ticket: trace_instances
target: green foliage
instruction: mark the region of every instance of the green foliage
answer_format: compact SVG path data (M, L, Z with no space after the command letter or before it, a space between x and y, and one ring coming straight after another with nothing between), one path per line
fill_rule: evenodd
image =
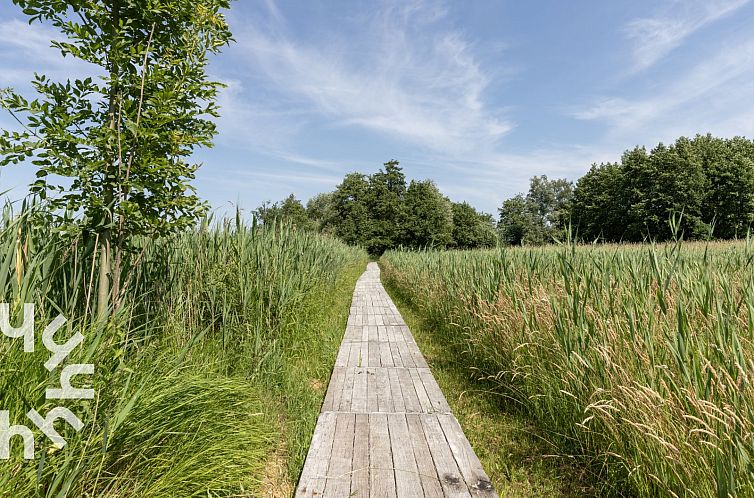
M678 227L686 239L701 239L711 237L727 239L745 237L754 219L754 143L743 138L724 139L698 135L692 139L681 137L671 146L660 144L649 152L639 147L625 152L620 163L595 166L577 182L572 211L572 219L579 236L585 240L625 241L668 240L674 235L670 220L677 217L680 221Z
M271 204L267 202L255 210L254 214L263 224L270 225L285 223L298 230L307 230L311 231L316 229L316 221L311 219L307 213L307 210L298 199L296 199L294 194L290 194L287 198L280 202Z
M160 237L190 228L205 209L191 185L197 166L187 160L196 147L209 146L217 128L211 119L218 116L216 98L221 84L208 80L206 72L208 56L217 52L232 39L222 11L229 7L229 0L206 0L199 3L182 0L93 0L66 2L55 0L13 0L33 22L43 22L58 29L64 41L51 42L62 55L90 63L93 75L82 80L56 82L37 74L32 82L38 96L31 101L7 88L0 93L0 104L23 125L24 132L0 132L0 165L30 161L38 173L30 191L46 201L48 215L56 218L55 228L70 233L95 234L101 246L101 272L112 280L113 294L119 300L122 259L136 236ZM98 304L101 312L106 311L111 291L102 277Z
M402 224L404 244L409 247L421 247L425 248L446 247L452 243L453 229L453 213L450 201L445 197L441 193L431 180L411 181L405 195L404 206L404 220Z
M419 309L424 317L443 326L431 329L443 343L457 344L472 376L482 381L469 391L489 389L488 380L496 384L494 391L511 406L517 407L546 431L544 438L552 447L548 454L576 464L591 474L601 496L648 496L709 497L754 496L754 442L754 385L751 381L751 367L754 363L754 246L747 242L670 243L666 245L575 246L566 242L559 247L466 251L387 252L380 260L386 282Z
M479 212L466 202L452 203L452 214L453 222L452 243L453 247L461 249L483 248L495 246L497 242L497 237L495 229L495 223L491 215Z
M366 249L373 254L380 254L389 248L398 246L402 239L402 230L401 221L404 216L406 188L406 180L397 160L384 163L384 168L369 177L369 184L368 195L366 199L366 206L370 217L368 237L366 241Z
M625 208L627 204L627 195L624 184L624 173L619 163L608 163L592 166L590 170L579 179L574 190L574 196L572 206L572 218L577 224L578 234L582 239L590 241L601 240L619 241L626 239L626 232L628 212Z
M467 203L454 204L442 194L431 180L413 181L407 187L405 176L397 160L384 163L384 168L369 176L355 172L347 174L333 192L320 194L310 199L304 214L302 205L292 196L281 202L262 206L256 211L260 218L266 221L273 219L285 220L297 226L305 226L309 229L334 235L348 244L362 246L372 254L380 254L386 250L400 246L416 248L425 247L455 247L470 248L494 246L498 241L491 216L477 211Z
M260 482L273 451L286 448L294 479L302 466L302 449L308 443L324 393L310 382L326 383L346 320L353 284L367 255L332 238L281 227L246 226L239 221L205 222L196 230L159 240L136 238L143 259L125 289L124 304L106 323L92 316L90 290L97 285L90 248L81 236L71 240L56 233L30 210L16 215L6 208L0 227L0 301L12 303L15 314L23 301L37 304L38 330L60 311L69 319L70 327L59 334L69 336L79 331L86 336L85 346L70 361L95 364L95 374L91 379L98 396L92 401L64 402L86 425L81 432L66 431L68 446L58 451L38 432L35 462L20 459L20 443L15 441L11 460L0 462L0 496L38 497L119 496L261 496ZM0 372L0 398L16 424L31 407L45 413L52 405L43 398L51 376L42 365L47 354L24 354L17 341L1 338L0 351L5 367Z
M548 180L546 174L538 177L531 178L529 191L525 197L521 194L505 201L499 210L500 217L498 226L503 242L510 245L539 245L549 243L560 236L569 222L573 188L572 183L564 179Z

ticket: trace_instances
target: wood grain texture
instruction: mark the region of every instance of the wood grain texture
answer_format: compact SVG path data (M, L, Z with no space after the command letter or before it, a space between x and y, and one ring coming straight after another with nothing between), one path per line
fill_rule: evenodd
M296 493L296 497L423 498L491 498L497 495L457 421L450 411L449 405L403 319L379 281L379 268L371 262L357 283L348 321Z

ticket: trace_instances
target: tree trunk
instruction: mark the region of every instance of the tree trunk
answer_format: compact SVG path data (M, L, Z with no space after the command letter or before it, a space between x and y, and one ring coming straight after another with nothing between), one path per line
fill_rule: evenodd
M105 319L108 315L110 296L111 260L110 232L107 230L101 235L99 248L100 254L100 261L97 300L97 315L98 319Z
M111 230L112 216L115 198L113 188L111 183L117 159L117 153L113 150L108 150L107 164L105 174L104 196L105 206L104 222L106 227L100 235L100 262L97 300L98 318L103 319L107 317L109 313L111 293L111 280L113 280ZM111 8L112 28L112 36L113 44L110 49L110 90L109 99L110 129L115 130L120 123L116 123L116 103L119 89L117 84L119 69L116 63L117 55L116 35L119 28L120 18L120 5L118 0L114 0Z

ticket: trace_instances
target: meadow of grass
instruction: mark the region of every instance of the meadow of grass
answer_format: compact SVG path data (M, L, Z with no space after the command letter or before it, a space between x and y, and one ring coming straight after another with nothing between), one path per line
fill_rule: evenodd
M599 494L651 496L754 496L754 296L754 248L750 242L712 243L676 243L664 245L608 246L571 246L467 251L387 252L382 258L383 278L434 324L442 324L431 332L441 341L458 346L465 356L463 363L487 382L492 381L498 394L515 409L533 420L563 457L572 458L590 472Z
M0 302L8 302L17 321L24 301L36 304L37 352L24 354L22 340L0 337L0 409L10 411L11 422L34 427L24 416L32 407L43 415L54 406L68 406L85 424L78 434L61 422L56 426L69 444L61 451L36 430L36 460L21 459L21 438L13 439L11 460L0 461L0 497L123 496L167 497L186 496L258 496L272 465L283 463L284 471L273 479L294 481L300 471L348 313L353 284L366 263L366 254L328 237L297 232L281 227L248 226L238 219L204 223L193 231L160 241L139 241L135 257L131 259L122 306L107 321L93 317L92 289L96 289L95 262L91 259L93 239L62 237L44 223L41 213L27 207L14 215L7 207L0 222ZM41 331L59 312L69 319L58 335L63 338L80 331L87 339L68 361L95 364L95 376L74 378L75 386L90 385L97 391L95 400L53 402L45 399L45 388L57 385L60 373L48 373L42 364L50 356L41 343Z

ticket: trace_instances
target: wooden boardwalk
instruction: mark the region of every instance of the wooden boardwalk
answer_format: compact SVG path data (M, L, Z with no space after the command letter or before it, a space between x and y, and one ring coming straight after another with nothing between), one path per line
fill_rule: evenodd
M400 314L381 284L377 263L370 263L356 285L347 328L342 342L296 493L296 497L383 497L387 498L498 497L465 436Z

